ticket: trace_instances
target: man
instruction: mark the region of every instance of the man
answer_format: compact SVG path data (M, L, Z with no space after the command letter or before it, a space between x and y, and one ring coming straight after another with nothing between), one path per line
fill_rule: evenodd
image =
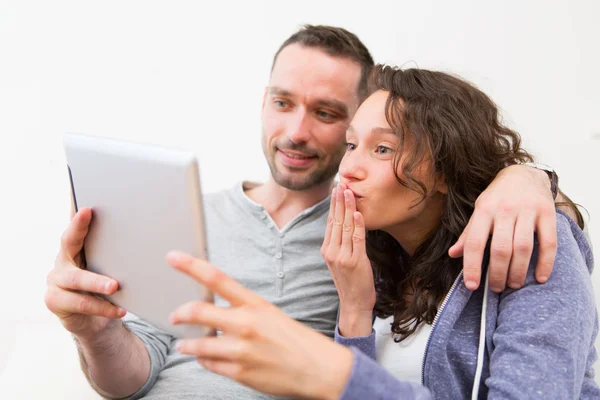
M206 197L205 212L211 261L229 275L281 308L290 316L327 335L333 336L338 306L337 293L319 251L323 238L333 180L344 151L345 130L366 93L366 76L373 63L369 52L356 36L343 29L323 26L307 26L290 37L277 52L262 107L263 149L271 170L271 178L264 184L242 183L229 190ZM126 312L88 293L110 294L117 290L118 282L78 268L80 251L91 219L91 210L83 209L77 213L63 236L61 248L53 271L49 274L46 304L76 339L84 372L95 389L105 397L234 399L267 397L205 370L192 358L180 355L175 348L175 339L133 316L121 321ZM513 166L502 172L479 200L467 232L450 252L457 257L465 250L465 277L470 289L478 286L484 247L493 226L492 259L490 265L494 290L502 290L508 277L508 284L517 288L523 282L531 252L534 228L538 233L542 250L537 271L539 280L544 281L550 275L555 251L555 231L554 208L549 181L545 172L522 166Z

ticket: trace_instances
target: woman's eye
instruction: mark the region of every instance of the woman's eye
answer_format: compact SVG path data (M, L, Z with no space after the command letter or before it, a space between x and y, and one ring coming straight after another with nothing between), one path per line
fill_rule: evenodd
M352 143L346 143L346 145L347 151L352 150L353 150L357 147Z
M377 147L377 153L382 154L386 154L392 152L392 149L388 147L380 145L380 146Z

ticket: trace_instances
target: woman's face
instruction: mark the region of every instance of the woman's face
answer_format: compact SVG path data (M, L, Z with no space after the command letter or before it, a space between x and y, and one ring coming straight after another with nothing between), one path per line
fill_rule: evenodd
M425 200L419 203L422 198L421 194L407 188L398 182L394 173L393 158L400 144L400 139L391 128L385 116L385 104L390 92L378 91L365 100L356 113L346 134L347 148L340 165L340 178L354 193L357 200L357 208L363 215L367 230L384 230L399 239L398 235L414 241L419 234L426 234L438 225L443 204L443 195L446 191L445 185L436 181L430 172L432 167L430 155L426 154L422 163L415 168L413 175L427 186L428 193ZM400 157L397 174L403 178L402 164L411 151L412 137L408 132L405 136L403 153Z

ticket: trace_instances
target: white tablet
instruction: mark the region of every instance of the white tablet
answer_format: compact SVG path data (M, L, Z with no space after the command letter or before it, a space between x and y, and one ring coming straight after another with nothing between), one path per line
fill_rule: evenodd
M105 298L175 337L198 337L210 333L209 329L193 325L170 325L168 317L178 306L193 300L213 301L212 293L189 277L176 270L167 264L165 257L170 250L180 250L202 259L207 259L203 209L197 160L193 153L118 140L75 134L65 134L64 143L75 209L90 207L94 213L89 232L84 243L84 255L88 270L113 278L119 282L119 291Z

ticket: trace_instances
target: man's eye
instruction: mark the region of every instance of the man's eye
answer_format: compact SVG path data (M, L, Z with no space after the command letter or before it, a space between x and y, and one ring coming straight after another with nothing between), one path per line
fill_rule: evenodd
M321 118L326 120L330 120L335 118L335 116L334 115L324 111L317 111L316 114Z
M393 151L392 150L392 149L388 147L380 145L380 146L377 147L377 153L382 154L387 154Z
M279 100L275 100L274 103L277 108L285 108L287 105L288 104L283 101Z
M357 147L352 143L346 143L347 152L348 151L353 150Z

